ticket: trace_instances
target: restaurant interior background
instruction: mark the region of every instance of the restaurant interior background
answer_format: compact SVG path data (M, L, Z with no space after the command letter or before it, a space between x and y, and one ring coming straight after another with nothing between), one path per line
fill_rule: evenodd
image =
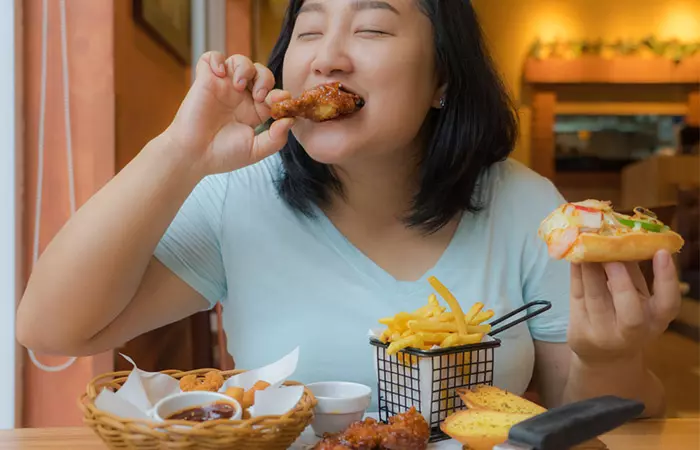
M669 395L669 416L700 416L700 308L698 224L700 92L700 2L695 0L473 0L496 61L518 104L522 135L513 157L553 180L569 201L591 198L610 199L623 209L640 204L657 210L685 236L688 245L678 261L686 296L681 314L660 341L652 344L647 352L654 369L662 377ZM80 205L168 124L191 83L192 22L188 13L197 0L66 0L68 62L77 201ZM225 352L216 314L199 315L141 336L106 354L81 359L63 372L43 372L30 363L24 350L16 347L15 409L1 417L0 426L59 426L80 424L81 416L75 401L91 377L102 372L130 368L118 353L128 354L145 370L233 367L234 359ZM31 267L35 214L40 97L42 0L17 0L15 13L17 110L17 188L19 216L16 223L18 298ZM62 85L59 0L49 0L48 72L43 202L41 212L41 246L45 245L70 215ZM228 54L243 53L265 62L275 41L287 0L208 0L224 13L208 20L218 21L220 44ZM38 355L45 364L62 364L66 359ZM153 6L152 17L143 12Z

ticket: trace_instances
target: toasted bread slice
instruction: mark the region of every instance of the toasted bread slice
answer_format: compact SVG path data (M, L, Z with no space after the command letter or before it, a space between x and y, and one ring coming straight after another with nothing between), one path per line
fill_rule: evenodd
M512 394L497 387L486 385L480 385L469 389L458 389L457 392L467 407L471 409L477 409L490 410L499 412L534 415L545 412L546 408L516 395Z
M471 409L457 412L446 419L441 425L442 431L472 450L492 450L494 446L505 442L508 438L509 431L512 426L533 416L529 414L517 414L485 410Z
M492 450L494 446L507 441L510 428L518 423L536 415L537 414L519 414L473 409L460 411L455 413L442 422L441 427L442 431L462 444L464 450ZM574 450L605 450L609 448L599 439L594 439L571 448Z

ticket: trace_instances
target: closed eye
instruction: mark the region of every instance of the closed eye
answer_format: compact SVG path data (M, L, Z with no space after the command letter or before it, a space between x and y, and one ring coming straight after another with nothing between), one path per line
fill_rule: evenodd
M305 40L310 39L321 36L323 34L319 32L308 32L306 33L300 33L297 37L297 39L301 40Z
M367 29L368 30L359 30L355 33L358 34L365 35L368 36L389 36L390 34L383 31Z

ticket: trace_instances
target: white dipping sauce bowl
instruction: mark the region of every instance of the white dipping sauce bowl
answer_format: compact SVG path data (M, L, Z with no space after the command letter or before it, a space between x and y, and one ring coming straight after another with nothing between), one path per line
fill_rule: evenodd
M156 420L161 421L167 420L167 418L176 413L191 408L204 406L219 402L231 404L235 407L235 413L229 420L240 420L242 416L242 407L236 400L226 395L219 393L203 391L193 391L173 394L162 399L154 405L154 415Z
M353 423L362 419L371 402L372 391L370 387L361 384L349 382L318 382L307 385L317 400L317 404L315 408L315 417L311 425L317 437L322 437L326 433L336 433L344 430Z

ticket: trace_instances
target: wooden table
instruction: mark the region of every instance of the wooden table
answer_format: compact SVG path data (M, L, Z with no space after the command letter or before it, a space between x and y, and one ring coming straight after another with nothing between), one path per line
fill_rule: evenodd
M690 450L700 448L700 419L670 419L641 421L628 424L600 438L613 450L624 450L628 449L645 450L667 449L672 450ZM61 450L81 450L94 449L98 450L106 448L91 430L87 428L55 428L51 429L21 429L6 431L0 431L0 450L46 450L50 449Z

